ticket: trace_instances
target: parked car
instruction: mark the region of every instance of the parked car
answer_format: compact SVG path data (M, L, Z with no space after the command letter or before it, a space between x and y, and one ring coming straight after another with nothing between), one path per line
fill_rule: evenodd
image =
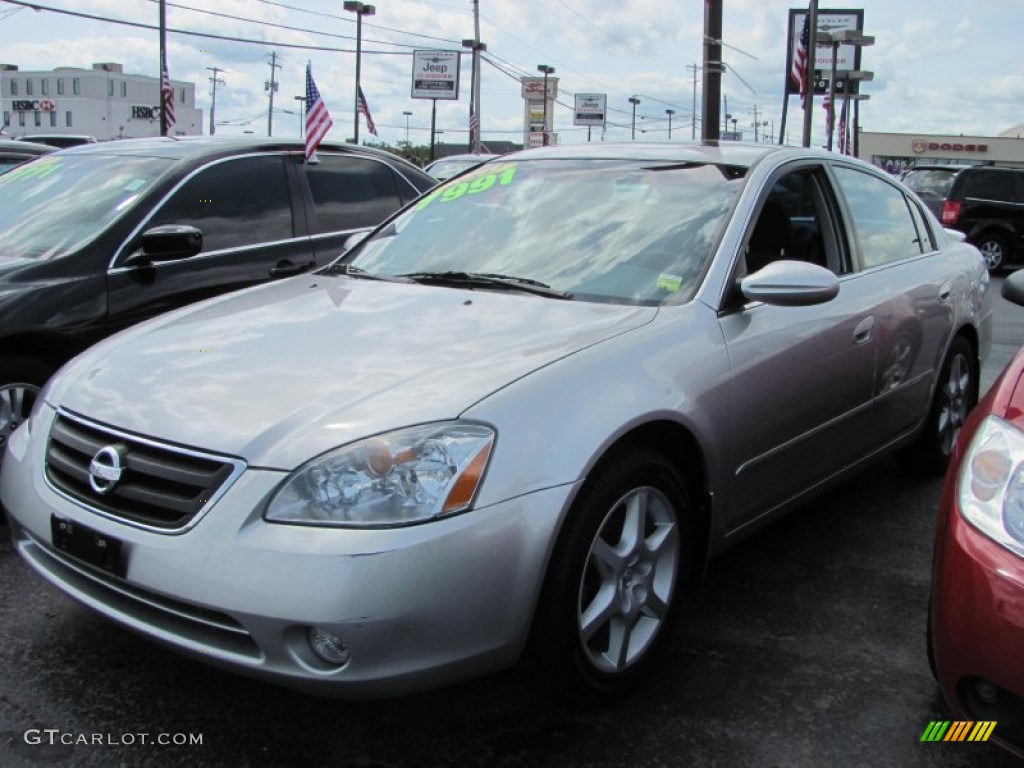
M950 464L941 497L935 543L929 617L929 655L945 699L957 719L996 723L990 739L1024 758L1024 673L1019 662L1024 640L1024 439L1024 349L1018 352L965 423ZM1002 295L1015 303L1024 306L1024 270L1006 277Z
M985 259L989 270L995 271L1018 261L1024 239L1024 168L1008 168L988 166L951 167L947 170L936 167L924 167L907 171L904 181L932 206L941 205L940 220L943 226L964 232L969 242L977 246Z
M933 213L937 217L941 217L943 208L953 182L958 172L970 166L950 164L923 164L914 166L902 172L899 177L902 182L917 194Z
M483 153L477 154L469 153L452 155L435 160L425 166L423 170L439 181L446 180L491 159L498 157L500 155Z
M419 198L325 269L178 310L99 343L50 380L27 423L12 435L0 475L0 503L9 510L16 551L45 578L96 611L196 658L296 688L344 696L384 696L434 686L512 665L521 657L557 690L591 700L621 696L655 668L678 610L713 556L838 481L897 449L921 467L942 470L977 390L978 370L990 339L989 276L976 249L942 228L900 182L855 158L809 149L725 142L721 144L606 144L538 148L483 165Z
M37 156L54 151L54 147L47 145L23 141L7 140L0 140L0 173Z
M318 165L304 164L302 143L291 141L208 138L138 139L86 145L50 154L0 176L0 448L16 426L26 418L39 387L63 363L99 339L140 320L196 300L263 281L295 274L334 260L353 231L370 227L435 183L432 178L394 155L339 143L323 145Z

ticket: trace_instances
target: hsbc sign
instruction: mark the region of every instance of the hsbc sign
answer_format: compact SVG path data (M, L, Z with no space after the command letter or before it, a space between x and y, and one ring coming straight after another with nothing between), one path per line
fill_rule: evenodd
M47 99L41 100L16 100L12 101L12 110L16 112L35 111L41 111L48 112L56 110L57 107L55 102Z

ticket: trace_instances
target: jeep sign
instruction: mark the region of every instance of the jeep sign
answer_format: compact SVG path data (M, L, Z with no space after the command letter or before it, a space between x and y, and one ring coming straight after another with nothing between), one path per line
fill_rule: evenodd
M433 99L458 100L460 61L460 52L445 50L414 50L411 97L417 99Z
M581 126L604 126L606 117L606 94L584 94L576 93L575 98L574 125Z

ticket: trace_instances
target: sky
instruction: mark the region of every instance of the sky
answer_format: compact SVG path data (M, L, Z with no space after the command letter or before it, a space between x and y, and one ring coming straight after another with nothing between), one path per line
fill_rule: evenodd
M668 109L672 109L672 141L700 137L704 4L698 0L479 0L480 38L487 46L480 72L482 141L521 141L524 112L518 75L539 76L537 65L554 66L560 93L551 122L559 143L587 142L588 129L572 126L574 93L606 93L608 112L607 141L631 140L633 96L637 98L636 140L668 141ZM939 3L934 0L864 0L858 3L822 3L821 9L864 9L864 33L875 38L875 45L863 49L861 67L874 73L874 80L861 85L860 126L865 131L993 137L1024 123L1024 58L1018 53L1024 21L1024 0L973 0L968 3ZM209 118L212 67L221 69L215 114L217 134L266 133L272 52L279 66L272 129L275 136L299 136L301 120L296 96L304 94L307 60L334 122L330 137L341 140L352 135L355 73L356 15L343 10L343 0L167 0L167 28L253 41L240 42L168 32L168 65L172 79L194 82L205 131ZM413 50L459 50L462 40L475 36L472 0L376 0L374 15L362 17L361 84L382 142L426 144L430 138L431 100L410 98ZM157 76L159 43L157 31L57 13L49 8L157 26L159 13L157 0L31 0L39 10L0 0L0 61L27 70L47 70L60 66L91 67L94 62L120 62L127 73ZM746 139L776 137L781 126L789 8L807 9L806 3L771 0L724 0L722 89L727 110ZM459 101L437 101L438 142L467 141L470 56L463 57ZM796 97L790 100L786 140L800 144L802 116ZM814 108L814 143L824 140L824 109ZM363 123L359 138L373 140Z

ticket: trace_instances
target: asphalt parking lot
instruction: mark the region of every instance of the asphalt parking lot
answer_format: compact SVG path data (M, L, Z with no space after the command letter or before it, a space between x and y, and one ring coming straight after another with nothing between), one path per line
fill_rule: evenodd
M600 711L579 711L547 698L515 670L457 687L393 701L343 702L314 699L214 670L153 645L94 615L43 583L13 554L5 527L0 528L0 766L196 766L328 765L357 768L457 766L815 766L1006 766L1018 764L993 745L982 743L921 743L920 738L929 721L950 718L926 664L924 633L935 504L941 480L908 477L896 462L887 460L734 549L713 563L696 610L680 629L670 661L658 676L630 699ZM999 300L994 349L982 374L985 388L1024 340L1024 312ZM201 745L143 744L147 741L202 738Z

